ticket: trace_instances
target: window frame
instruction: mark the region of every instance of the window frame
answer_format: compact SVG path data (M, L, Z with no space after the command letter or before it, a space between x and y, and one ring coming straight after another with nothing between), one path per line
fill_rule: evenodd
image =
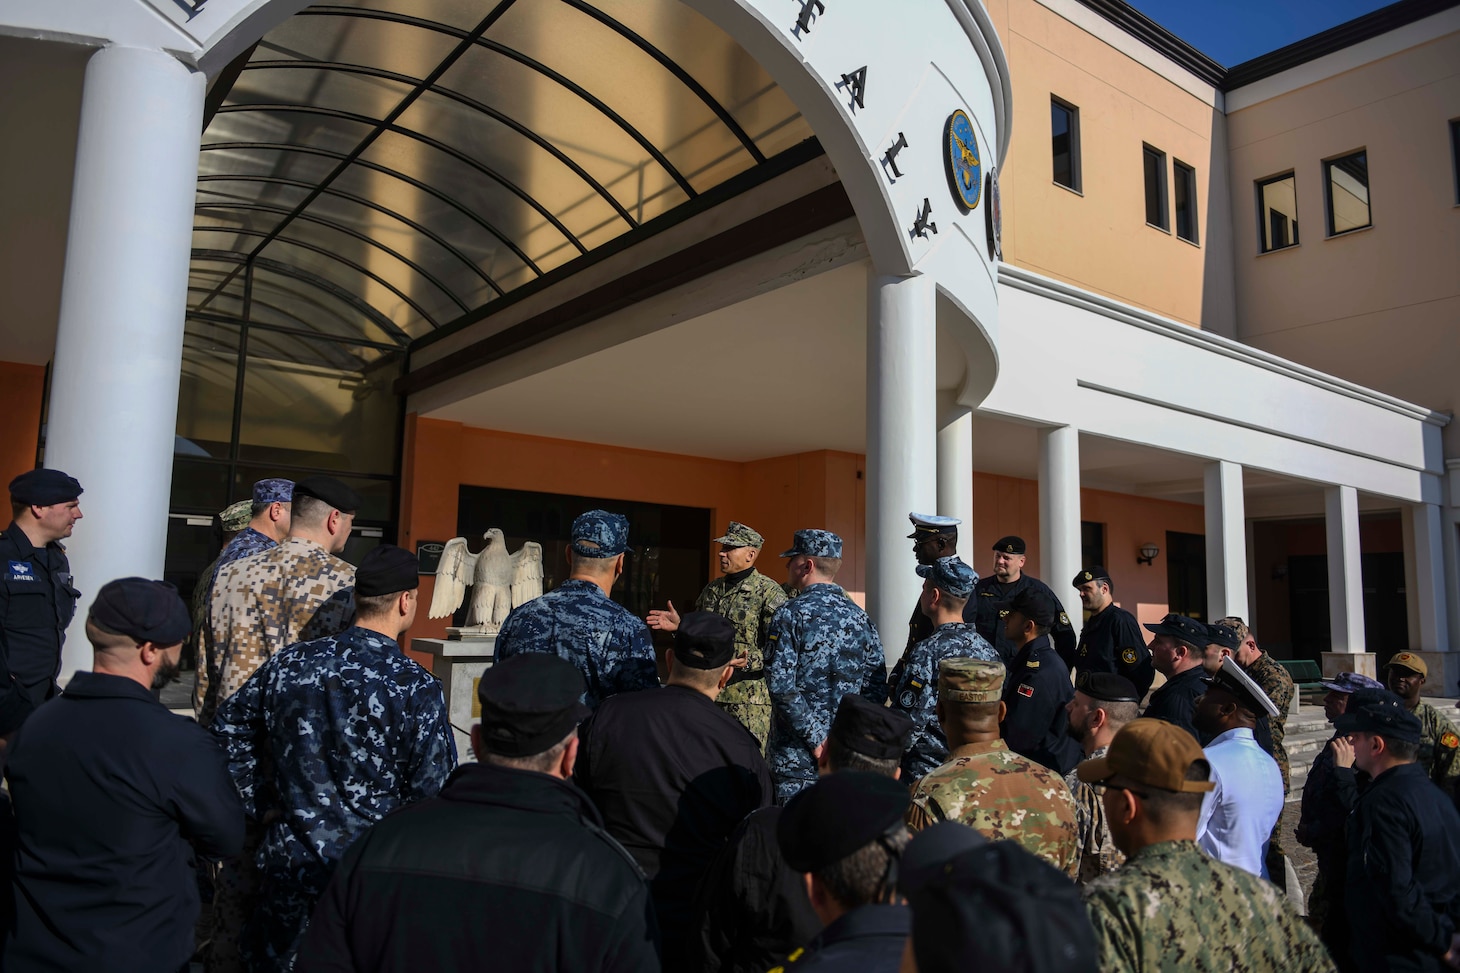
M1255 180L1255 201L1256 205L1259 254L1273 253L1299 246L1301 242L1300 232L1297 228L1298 220L1294 219L1290 221L1294 225L1291 231L1292 242L1279 246L1267 247L1268 229L1265 215L1264 192L1267 186L1290 179L1293 181L1293 192L1295 207L1297 202L1296 169L1290 169L1282 173Z
M1169 234L1171 230L1171 218L1169 178L1167 172L1167 153L1147 143L1142 143L1143 205L1146 225ZM1155 170L1157 177L1156 191L1159 196L1159 222L1153 222L1149 219L1150 187L1148 178L1147 159L1154 159L1157 163Z
M1325 205L1326 237L1333 238L1373 227L1372 199L1372 182L1368 175L1367 147L1361 148L1322 160L1323 185ZM1333 191L1332 170L1337 164L1360 155L1364 156L1365 180L1364 188L1369 197L1365 201L1368 219L1366 223L1341 230L1336 229Z
M1053 141L1056 136L1053 131L1053 121L1051 117L1051 177L1054 184L1079 195L1083 195L1081 144L1080 111L1077 106L1050 93L1051 113L1056 109L1065 110L1070 120L1068 129L1071 184L1060 182L1054 171L1055 155Z
M1174 233L1178 238L1200 247L1198 191L1195 167L1173 158L1172 163L1173 170L1172 189L1173 194L1172 217L1171 221ZM1188 189L1188 204L1190 211L1190 235L1183 234L1180 229L1179 220L1179 207L1175 196L1184 182Z
M1452 167L1454 198L1455 205L1460 206L1460 118L1449 119L1448 125L1452 155Z

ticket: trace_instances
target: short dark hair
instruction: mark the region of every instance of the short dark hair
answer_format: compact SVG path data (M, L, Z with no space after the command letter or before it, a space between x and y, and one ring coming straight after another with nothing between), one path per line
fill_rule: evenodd
M899 758L875 758L852 749L832 734L828 737L826 754L829 767L833 772L852 771L872 773L891 778L899 768L900 762Z
M318 498L306 495L297 495L293 500L291 505L293 522L305 527L312 528L318 527L324 524L332 510L336 509L327 502Z
M1384 740L1386 750L1397 760L1402 763L1414 762L1418 757L1421 744L1416 742L1396 739L1390 736L1380 733L1374 734Z
M254 519L269 509L272 505L272 501L265 502L261 501L254 501L250 507L250 517Z
M1143 807L1145 815L1158 825L1169 825L1176 818L1199 814L1205 793L1201 792L1188 793L1137 787L1137 791L1143 796ZM1208 781L1210 777L1210 765L1205 759L1193 761L1185 776L1187 781Z
M556 768L569 744L577 735L577 726L568 735L556 744L541 753L518 757L510 757L486 751L480 754L482 762L493 765L542 773L550 773Z
M389 612L399 596L400 592L377 595L355 597L356 616L364 618L378 616Z
M882 887L883 879L888 873L889 858L898 858L910 838L905 825L899 823L895 830L880 840L875 840L830 865L815 871L815 877L824 885L831 896L847 910L875 902L888 891Z

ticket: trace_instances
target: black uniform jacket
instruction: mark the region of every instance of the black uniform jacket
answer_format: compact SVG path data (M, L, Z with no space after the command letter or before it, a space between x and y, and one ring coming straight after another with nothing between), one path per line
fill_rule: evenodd
M1350 941L1356 967L1361 970L1412 971L1440 971L1447 968L1441 957L1449 949L1453 933L1460 928L1460 817L1448 796L1428 779L1419 763L1399 765L1375 777L1358 799L1347 828L1348 850L1346 909L1353 934Z
M1150 654L1135 615L1111 603L1105 609L1089 618L1081 631L1072 668L1080 672L1106 672L1119 674L1132 682L1143 699L1155 677Z
M742 821L705 873L695 904L694 932L689 943L686 969L711 973L763 973L806 944L823 927L807 896L802 876L789 868L779 850L776 831L782 807L770 806L755 812Z
M489 969L524 973L622 971L659 971L658 936L646 881L628 853L607 834L591 802L575 785L546 774L471 763L457 769L438 796L400 809L367 831L349 848L317 907L302 946L296 970L395 973Z
M1143 716L1162 719L1186 729L1195 739L1200 739L1194 724L1195 702L1206 692L1205 670L1198 665L1174 676L1153 693Z
M605 700L582 727L575 781L594 801L610 834L627 849L648 876L665 948L666 967L673 953L676 958L691 918L694 893L709 863L745 815L774 802L775 787L757 741L739 721L722 710L709 697L692 689L674 685L613 696Z
M75 589L63 545L54 542L37 549L13 521L0 536L0 658L0 727L0 733L7 733L19 725L28 711L56 694L55 678L59 671L64 633L74 616L79 592Z
M1002 737L1012 751L1065 775L1083 758L1081 748L1068 734L1068 715L1066 708L1074 693L1068 670L1045 636L1039 636L1021 649L1009 660L1003 691L1003 700L1007 709L1006 717L1000 728Z
M206 858L237 855L243 846L244 814L220 746L192 720L172 714L136 681L113 675L78 671L61 696L41 706L16 735L6 770L18 828L15 879L16 924L7 937L3 967L7 970L172 971L182 968L192 953L199 900L187 842Z
M893 973L899 970L905 943L911 932L911 910L905 905L870 904L858 907L840 916L815 937L804 953L785 965L787 973Z
M1016 646L1005 637L1002 605L1026 588L1042 589L1055 599L1056 604L1063 604L1042 581L1022 572L1020 578L1008 584L1000 583L993 575L980 579L964 610L964 619L974 623L979 633L995 647L1007 665L1016 650ZM1068 670L1068 660L1072 658L1076 644L1076 636L1066 614L1062 611L1056 618L1048 636Z

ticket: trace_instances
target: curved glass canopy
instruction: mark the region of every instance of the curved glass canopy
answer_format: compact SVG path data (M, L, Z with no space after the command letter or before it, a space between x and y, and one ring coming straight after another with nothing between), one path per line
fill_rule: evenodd
M298 342L312 336L341 341L342 367L359 369L384 348L401 347L704 193L812 136L790 100L728 35L677 0L355 0L309 7L274 30L254 49L207 125L202 142L189 307L196 321L246 321Z

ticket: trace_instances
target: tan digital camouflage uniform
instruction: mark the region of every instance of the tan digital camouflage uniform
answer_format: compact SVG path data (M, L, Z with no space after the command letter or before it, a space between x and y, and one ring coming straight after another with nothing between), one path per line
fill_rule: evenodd
M1093 786L1078 779L1074 770L1064 777L1075 800L1077 813L1079 864L1076 880L1083 885L1118 868L1126 859L1115 845L1108 826L1102 800ZM1105 755L1108 748L1101 746L1083 759L1096 759Z
M1177 970L1187 973L1330 973L1336 969L1324 946L1276 887L1251 874L1208 858L1193 841L1160 842L1137 851L1118 871L1087 884L1084 893L1100 956L1101 973L1162 973Z
M953 750L949 761L920 780L914 789L907 819L909 828L915 832L942 820L954 820L970 826L992 840L1011 839L1074 878L1079 868L1079 838L1075 800L1064 780L1056 772L1010 751L1001 739L986 743L970 744Z
M238 690L253 672L267 659L290 644L337 634L347 628L354 617L354 567L314 542L300 538L289 538L277 547L222 567L216 576L209 611L208 637L204 644L206 659L199 665L195 707L200 724L209 726L219 703Z
M737 657L749 659L746 668L739 670L717 700L719 706L747 727L756 738L764 752L771 721L771 702L764 676L763 644L767 627L774 612L787 600L781 586L753 568L750 574L734 586L724 576L711 581L700 594L696 603L697 610L716 612L728 618L735 627Z
M1419 760L1430 779L1451 791L1460 777L1460 760L1456 757L1460 741L1456 728L1452 722L1434 706L1421 700L1412 712L1419 718L1422 728L1422 736Z
M1274 747L1274 757L1281 771L1285 795L1289 792L1290 782L1289 756L1284 744L1286 724L1295 690L1292 678L1285 668L1264 651L1245 671L1262 690L1279 710L1279 716L1268 718Z

